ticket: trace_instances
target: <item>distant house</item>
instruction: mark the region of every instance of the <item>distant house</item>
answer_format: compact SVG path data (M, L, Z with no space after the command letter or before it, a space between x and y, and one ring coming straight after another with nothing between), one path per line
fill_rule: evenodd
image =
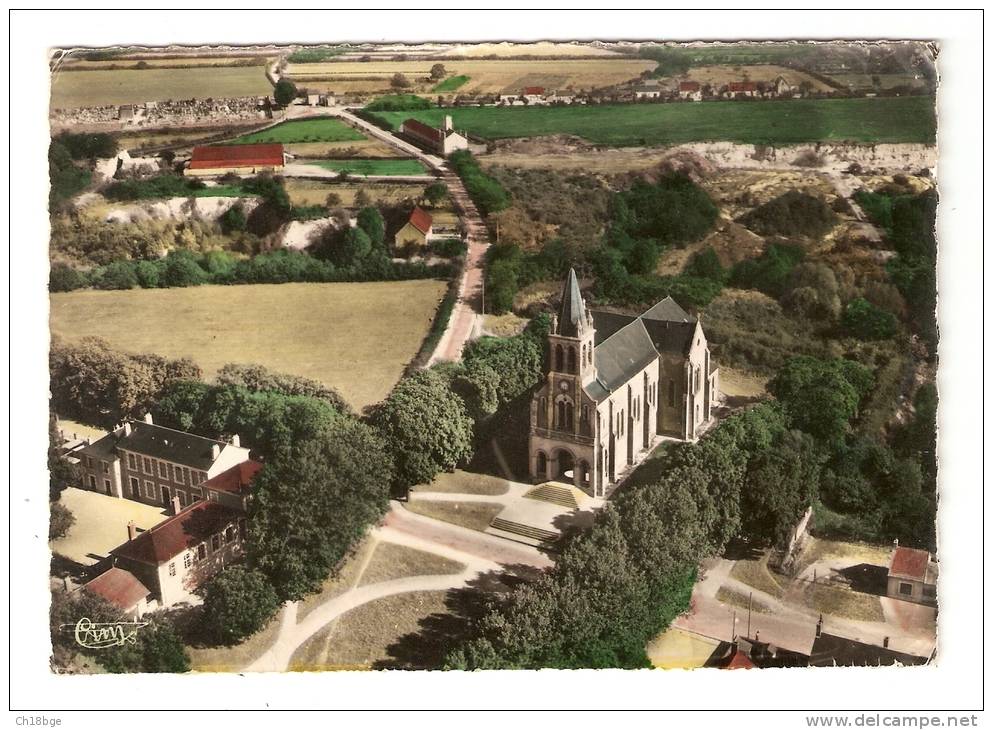
M249 460L249 450L240 446L240 440L236 435L229 443L155 425L148 414L145 421L127 421L122 426L95 442L81 446L71 453L78 460L83 488L121 498L128 498L148 504L169 506L177 497L181 508L208 497L204 490L204 483L232 467Z
M454 130L451 116L446 115L442 128L434 128L415 119L407 119L401 124L400 134L426 150L439 155L446 156L457 150L463 150L469 147L468 138Z
M683 81L679 83L677 91L680 98L695 101L702 101L702 90L700 82L690 81Z
M663 88L656 84L644 84L633 87L634 94L636 99L657 99L661 97L663 93Z
M799 90L798 87L791 84L782 76L778 76L773 83L774 94L781 97L786 96L791 96Z
M168 607L177 603L196 601L195 591L225 566L242 558L247 530L247 520L244 512L213 501L200 501L146 531L138 533L132 521L128 526L128 540L111 551L111 560L115 568L128 572L150 591L152 600L148 604L150 608Z
M415 207L408 220L395 236L395 247L400 249L410 246L425 247L432 233L433 220L430 214L419 207Z
M936 604L936 585L938 573L938 566L928 551L896 546L893 552L887 576L887 595L890 597L923 604Z
M266 144L227 145L219 146L198 146L194 148L192 156L184 175L199 177L219 176L231 173L242 175L253 175L263 172L281 172L285 164L284 149L281 143Z
M523 88L521 91L521 96L528 105L545 103L546 88L538 86L529 86Z
M140 619L149 609L149 599L151 592L148 587L129 571L116 567L112 567L91 580L83 586L84 590L112 604L128 615Z
M759 91L757 83L749 81L741 82L730 82L727 87L724 95L728 98L743 97L752 98L759 95Z

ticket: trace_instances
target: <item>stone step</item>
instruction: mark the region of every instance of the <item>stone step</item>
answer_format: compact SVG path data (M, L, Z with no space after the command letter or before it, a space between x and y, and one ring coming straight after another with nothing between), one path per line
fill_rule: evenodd
M525 493L524 497L536 500L543 501L574 509L578 509L579 505L574 494L569 488L550 484L543 484Z
M553 543L561 537L559 533L550 531L520 523L514 522L496 517L491 521L490 526L495 529L547 543Z

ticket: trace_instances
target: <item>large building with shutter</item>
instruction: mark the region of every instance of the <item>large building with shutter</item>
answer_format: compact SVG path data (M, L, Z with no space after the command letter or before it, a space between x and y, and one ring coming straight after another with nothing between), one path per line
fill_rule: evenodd
M544 382L532 396L529 443L530 475L534 481L565 480L595 497L605 496L626 470L646 457L661 436L694 441L711 421L719 384L719 370L713 362L701 323L668 297L639 316L589 311L582 297L574 270L570 272L562 293L562 302L548 337L548 364Z

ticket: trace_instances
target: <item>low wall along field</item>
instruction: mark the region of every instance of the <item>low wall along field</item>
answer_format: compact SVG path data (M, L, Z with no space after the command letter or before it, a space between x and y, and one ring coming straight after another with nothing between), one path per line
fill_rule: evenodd
M936 131L934 99L926 96L889 98L815 99L775 101L743 101L546 107L481 107L425 110L413 112L378 112L374 114L395 129L409 116L436 126L450 113L456 127L478 137L492 139L572 134L594 143L612 146L657 146L709 141L727 141L748 144L792 144L810 142L848 141L864 143L899 142L934 143Z
M202 367L208 380L227 362L258 363L277 371L313 378L337 389L356 410L382 400L399 380L408 362L417 354L448 284L437 279L396 282L216 286L122 291L81 291L51 295L51 333L70 341L88 335L102 336L116 348L133 352L152 352L171 357L190 357Z
M52 74L51 109L66 109L142 103L147 101L264 96L272 93L272 87L266 79L264 66L248 67L184 68L162 68L111 70L84 70Z

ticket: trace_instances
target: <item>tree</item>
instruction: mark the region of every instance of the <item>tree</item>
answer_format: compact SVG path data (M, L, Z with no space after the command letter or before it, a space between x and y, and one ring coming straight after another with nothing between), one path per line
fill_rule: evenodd
M247 221L242 204L239 202L232 206L220 216L219 222L224 233L229 234L233 232L240 232L246 229Z
M472 454L472 440L473 424L462 401L449 387L446 379L433 370L423 370L401 380L388 397L374 412L372 422L382 433L390 452L396 457L396 486L401 489L431 481L439 471L451 471L460 463L469 459Z
M264 574L257 570L240 565L235 565L224 570L207 584L204 600L204 621L209 630L222 642L228 644L236 643L259 631L273 617L280 605L276 592Z
M809 319L835 321L838 317L841 309L838 281L833 270L824 263L802 262L793 269L789 276L785 293L781 299L783 307Z
M487 274L486 303L490 312L496 314L506 313L512 310L515 296L519 288L515 263L511 260L505 259L498 259L491 264Z
M367 207L371 204L372 200L368 192L364 187L360 187L355 194L354 199L354 206L358 208L363 208Z
M52 265L49 277L49 291L54 292L64 292L71 291L85 287L88 283L85 275L75 268L66 264L58 263Z
M436 81L441 79L445 77L447 73L445 66L441 63L436 63L431 66L430 72L430 78Z
M329 253L330 259L336 266L347 267L356 265L369 255L372 249L372 243L367 233L361 228L348 228L342 236L338 236Z
M161 273L160 279L163 285L169 287L183 287L200 285L206 283L208 278L206 273L197 262L195 256L188 251L183 250L171 251L164 261L164 267Z
M297 97L298 91L296 86L289 80L282 78L275 85L273 95L276 104L280 106L286 106L292 103Z
M843 440L851 422L858 414L860 403L872 388L873 378L872 372L857 363L841 359L825 360L804 356L790 358L769 385L769 390L783 405L794 426L825 442L837 443Z
M339 208L342 204L342 199L340 194L332 192L327 195L325 202L325 206L330 209Z
M95 288L107 290L125 290L134 288L138 286L138 280L133 265L127 261L117 261L100 268L93 275L93 284Z
M357 217L357 224L368 236L374 249L385 250L384 246L385 236L385 223L383 217L378 209L372 206L361 209Z
M316 437L296 441L287 452L276 455L255 478L249 513L248 563L266 575L281 600L296 600L317 588L332 572L356 540L381 517L387 508L389 485L393 477L391 459L379 434L372 428L351 418L337 415Z
M683 273L690 276L708 279L715 281L723 282L726 278L727 272L721 264L716 252L711 245L693 254Z
M397 72L392 76L390 84L394 88L408 88L412 85L410 81L402 72Z
M433 207L438 205L448 197L449 193L448 186L444 183L439 181L429 184L424 191L423 196Z
M49 540L54 540L65 536L75 523L75 518L71 511L59 502L50 502L50 509Z
M228 363L217 372L216 382L221 385L242 387L254 391L269 391L291 396L305 396L325 401L338 411L347 414L351 413L351 408L338 391L318 381L303 377L275 372L261 365Z
M893 314L877 307L863 298L858 298L849 303L845 310L842 320L843 327L855 337L862 340L873 341L883 340L892 338L897 333L897 320Z

